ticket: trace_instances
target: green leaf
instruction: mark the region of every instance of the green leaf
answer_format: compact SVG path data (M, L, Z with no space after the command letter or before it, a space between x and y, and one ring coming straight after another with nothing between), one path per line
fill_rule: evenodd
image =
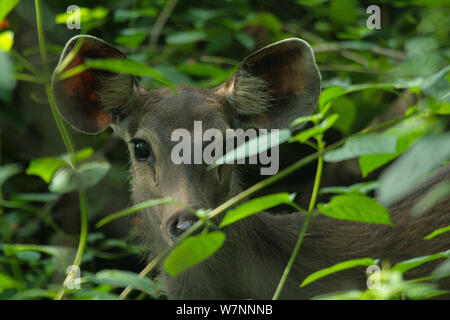
M72 162L85 160L91 157L94 152L95 151L91 148L89 147L80 150L73 155L73 156L68 153L61 155L59 158L69 164Z
M396 153L396 147L397 139L395 136L386 134L367 134L367 135L352 137L347 140L343 147L325 153L324 160L330 162L336 162L353 158L369 154L392 153Z
M0 21L2 21L13 8L18 4L20 0L2 0L0 3Z
M0 273L0 290L5 290L14 288L17 286L17 282L12 278L6 274L2 273Z
M26 172L27 175L36 175L42 178L46 183L50 183L55 172L62 167L66 166L66 162L58 158L48 157L42 157L44 158L33 159L27 169Z
M117 219L136 212L147 208L162 204L170 203L174 202L172 198L170 197L166 197L166 198L150 200L143 202L140 203L126 209L113 213L102 219L96 224L96 228L99 228L113 220Z
M16 255L21 252L30 251L36 251L61 258L70 254L75 250L62 247L43 245L21 244L3 244L3 250L6 256Z
M84 62L84 66L91 68L96 69L106 70L111 72L128 74L138 76L148 76L166 86L174 90L174 85L157 71L157 70L147 65L134 61L126 59L116 59L110 58L108 59L96 59L94 60L88 59ZM66 77L64 73L61 77L62 78ZM70 73L71 69L65 72ZM83 71L81 68L79 72Z
M75 159L78 161L84 160L90 157L95 151L91 148L85 148L77 152L74 156L67 153L57 157L44 157L32 160L26 171L26 174L31 175L36 175L42 178L45 182L49 183L57 170L75 161Z
M387 83L366 83L368 84L351 85L344 87L330 87L324 90L321 94L319 98L319 110L323 110L327 105L329 103L344 95L355 92L360 91L371 89L376 89L383 90L391 92L395 92L393 84Z
M416 143L405 153L396 160L390 167L385 170L379 179L378 198L382 203L388 206L401 199L415 190L419 187L428 174L442 165L442 163L450 159L450 132L437 135L432 135L423 137Z
M6 51L6 52L10 51L11 48L13 44L14 37L14 33L11 31L5 31L0 33L0 50Z
M420 266L425 263L439 259L446 258L450 258L450 250L447 251L431 255L424 256L415 258L398 263L392 267L391 271L398 271L403 273L407 271Z
M57 292L57 291L52 290L36 289L29 289L24 291L18 292L15 295L11 297L11 300L25 300L40 299L44 298L48 299L52 299L56 296Z
M176 45L186 44L200 42L198 41L206 40L206 34L204 31L200 30L192 30L188 31L184 31L173 33L167 36L166 41L167 44Z
M5 182L7 180L13 176L16 175L22 171L22 169L20 165L18 164L7 164L0 167L0 185L3 185Z
M433 238L444 233L449 232L450 232L450 225L445 227L437 229L430 234L423 238L426 240L432 239Z
M277 206L281 204L292 204L292 196L288 193L278 193L265 196L259 197L246 202L234 209L228 211L220 223L219 227L222 228L237 221L245 218L251 215L268 209Z
M32 262L39 261L41 257L41 256L40 252L36 251L21 251L16 253L17 258L20 260L28 262Z
M324 120L318 125L312 128L311 128L304 130L292 138L291 138L290 142L295 141L299 141L297 142L303 143L305 142L312 137L317 136L323 133L330 128L331 128L334 123L335 123L339 116L337 114L333 114Z
M311 274L301 283L300 287L303 287L315 281L324 277L340 271L360 266L367 266L374 265L375 261L371 258L363 258L361 259L357 259L341 262L330 267L318 271Z
M225 233L218 231L187 237L181 244L176 247L166 259L164 263L164 270L171 275L175 276L189 268L190 268L205 260L211 256L222 246L226 239Z
M100 162L98 161L94 161L82 165L78 168L75 169L67 166L59 169L54 176L48 190L57 193L67 193L81 188L84 189L88 188L96 184L103 179L110 169L111 165L105 161Z
M420 137L426 133L427 129L433 125L433 122L428 121L420 117L409 119L407 119L397 126L385 131L384 134L392 135L397 138L396 152L392 154L374 154L361 156L359 159L359 163L363 176L366 177L369 173L394 159L404 152Z
M361 222L379 224L383 224L393 226L388 210L375 200L367 196L359 194L347 194L333 197L329 203L325 204L318 204L318 210L322 213L329 217L337 219Z
M88 277L90 281L101 284L108 284L115 287L125 287L129 286L134 289L142 291L148 294L153 297L157 296L156 289L158 289L157 285L152 281L148 278L141 277L137 274L132 272L127 271L115 270L103 270L96 273L95 276L90 276Z
M227 153L215 161L214 164L210 165L209 168L210 169L222 164L227 163L233 163L240 159L249 158L256 155L269 149L277 146L287 141L291 138L291 134L289 130L284 129L279 131L276 133L270 132L265 135L261 135L244 143L243 143Z
M371 191L375 190L378 186L378 182L376 181L372 181L368 182L359 183L349 186L337 186L325 187L319 190L321 194L331 193L340 194L357 193L361 193L366 194Z

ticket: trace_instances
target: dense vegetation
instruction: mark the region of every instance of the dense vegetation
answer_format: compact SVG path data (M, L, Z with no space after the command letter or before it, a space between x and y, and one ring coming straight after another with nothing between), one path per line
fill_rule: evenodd
M149 265L142 258L147 248L141 246L133 226L139 223L138 208L152 206L172 199L154 200L134 206L130 205L125 146L110 130L97 136L85 136L69 129L57 114L49 86L51 73L67 40L80 33L95 35L121 48L134 63L111 66L106 61L100 68L138 75L143 84L151 88L189 84L197 87L210 88L226 81L246 55L272 42L291 37L302 37L312 45L323 81L319 105L314 116L295 120L308 124L301 133L285 131L282 143L307 145L310 150L303 158L295 157L293 166L233 198L227 205L196 212L204 223L223 212L227 213L220 228L259 211L285 204L308 216L316 213L339 219L391 225L389 213L384 204L392 202L413 189L418 181L442 165L447 165L450 158L450 135L448 131L450 108L448 35L450 26L449 5L444 1L379 1L381 12L381 29L369 29L366 24L370 2L353 0L227 1L136 0L132 1L76 1L81 10L81 29L68 29L66 21L73 18L65 11L74 1L34 1L3 0L0 5L0 125L0 299L73 299L164 298L163 289L153 277L156 264L163 263L166 272L175 275L209 257L223 244L224 236L220 230L189 237L172 251L169 257L160 256ZM427 298L442 294L434 280L450 275L450 255L447 251L390 266L374 257L347 261L310 275L300 286L307 288L307 284L328 274L352 267L378 265L381 269L381 289L337 293L326 298L378 299ZM300 208L290 190L269 191L270 184L296 172L312 161L318 162L316 180L308 207ZM359 184L322 187L320 181L322 164L352 160L358 163ZM416 217L450 194L449 180L436 185L412 210ZM402 273L434 260L441 262L429 278L413 281L403 279ZM449 225L427 236L449 238ZM81 289L77 289L77 268L65 269L68 265L81 267ZM255 198L243 205L230 208L250 196ZM256 191L267 191L263 197L256 197ZM121 291L128 286L136 291Z

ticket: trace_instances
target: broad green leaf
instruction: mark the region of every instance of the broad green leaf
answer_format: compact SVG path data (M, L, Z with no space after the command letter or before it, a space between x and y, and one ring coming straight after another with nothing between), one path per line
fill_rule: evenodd
M396 148L397 138L394 136L386 134L367 134L367 135L352 137L347 140L343 147L325 153L324 160L330 162L336 162L353 158L369 154L392 153L396 153Z
M333 114L324 120L318 125L312 128L311 128L304 130L292 138L291 139L290 141L297 141L301 143L305 142L312 137L317 136L323 133L330 128L331 128L338 118L338 114Z
M25 174L32 175L36 175L42 178L46 183L50 183L55 172L59 169L67 165L67 163L59 158L47 157L42 157L44 158L33 159L27 169Z
M184 31L173 33L167 36L166 41L167 44L176 45L195 43L206 39L207 36L205 32L201 30L192 30L188 31Z
M403 273L407 271L420 266L425 263L439 259L446 258L450 258L450 250L443 252L425 256L415 258L398 263L392 267L391 271L399 271Z
M341 262L330 267L318 271L311 274L301 283L300 287L303 287L317 280L340 271L360 266L367 266L374 265L375 261L371 258L364 258L360 259L357 259Z
M134 289L142 291L148 294L153 297L157 296L156 292L157 286L155 283L148 278L141 277L137 274L132 272L127 271L115 270L103 270L96 273L95 276L90 276L88 277L90 281L101 284L107 284L111 285L115 287L125 287L130 286Z
M284 129L276 132L270 132L265 135L261 135L255 138L245 142L238 146L234 149L228 152L224 155L218 159L209 167L210 169L222 164L227 163L233 163L238 160L251 157L277 146L287 141L291 138L291 134L289 130Z
M12 278L6 274L2 273L0 273L0 290L5 290L14 288L17 286L17 282Z
M228 211L222 220L219 226L221 228L237 221L245 218L251 215L268 209L277 206L281 204L286 204L290 205L292 202L292 196L288 193L279 193L260 197L251 200L241 205L234 209Z
M109 215L106 217L100 220L96 225L97 229L104 225L114 220L136 212L147 208L162 204L171 203L173 202L173 198L167 197L166 198L150 200L143 202L140 203L128 208L124 209Z
M396 158L403 153L420 137L425 134L429 127L430 127L434 124L420 117L405 120L399 125L384 132L384 134L392 135L397 138L396 152L388 154L376 154L364 155L359 158L359 163L363 176L366 177L369 173Z
M103 179L110 169L111 165L107 162L94 161L82 165L78 168L75 169L68 166L61 168L56 172L49 187L49 191L57 193L65 193L73 191L80 188L85 189L90 187L96 184Z
M361 222L379 224L383 224L393 226L388 210L375 200L367 196L359 194L347 194L333 197L329 203L325 204L318 204L318 210L322 213L329 217L337 219Z
M49 183L57 170L75 161L75 159L78 161L84 160L90 157L95 151L91 148L84 148L73 155L73 156L67 153L57 157L44 157L35 159L31 161L26 171L26 174L31 175L36 175L42 178L45 182Z
M189 268L193 267L211 256L222 246L226 239L225 233L218 231L188 237L169 254L164 263L164 270L171 275L175 276Z
M450 160L450 132L437 135L432 135L423 137L393 163L390 167L385 170L379 179L378 198L382 203L388 206L394 203L417 189L429 173L441 166L444 162Z
M442 228L440 228L434 231L430 234L425 237L424 238L424 239L428 240L433 238L444 233L449 232L450 232L450 225Z
M7 51L5 52L10 51L11 48L13 44L14 34L12 31L5 31L0 33L0 50Z
M20 0L2 0L0 3L0 21L2 21L11 10L18 4Z
M6 180L7 180L13 176L21 172L22 170L21 166L18 164L7 164L0 167L0 186L4 184Z

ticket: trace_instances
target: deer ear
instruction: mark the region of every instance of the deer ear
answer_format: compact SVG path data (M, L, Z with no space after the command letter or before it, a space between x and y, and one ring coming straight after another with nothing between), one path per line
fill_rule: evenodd
M76 36L69 40L64 49L52 79L52 89L56 104L61 115L72 127L82 132L90 134L96 134L107 128L116 118L120 118L130 102L135 90L135 80L133 76L94 69L88 69L67 78L60 79L61 75L66 71L83 64L86 59L103 59L107 58L120 59L125 59L125 55L120 51L102 40L91 36ZM61 70L61 65L68 54L79 47L70 63Z
M312 114L317 104L321 88L321 79L311 47L303 40L295 38L290 38L265 47L245 58L241 63L237 71L232 75L228 81L219 88L218 92L224 92L234 112L238 114L239 118L243 118L258 126L268 128L286 128L296 118Z

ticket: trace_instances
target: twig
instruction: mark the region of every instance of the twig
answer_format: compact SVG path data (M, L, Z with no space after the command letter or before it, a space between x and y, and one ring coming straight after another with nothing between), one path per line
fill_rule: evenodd
M179 0L169 0L159 15L153 26L151 31L150 42L150 51L155 51L157 46L158 40L161 32L170 15L175 7L178 1Z

